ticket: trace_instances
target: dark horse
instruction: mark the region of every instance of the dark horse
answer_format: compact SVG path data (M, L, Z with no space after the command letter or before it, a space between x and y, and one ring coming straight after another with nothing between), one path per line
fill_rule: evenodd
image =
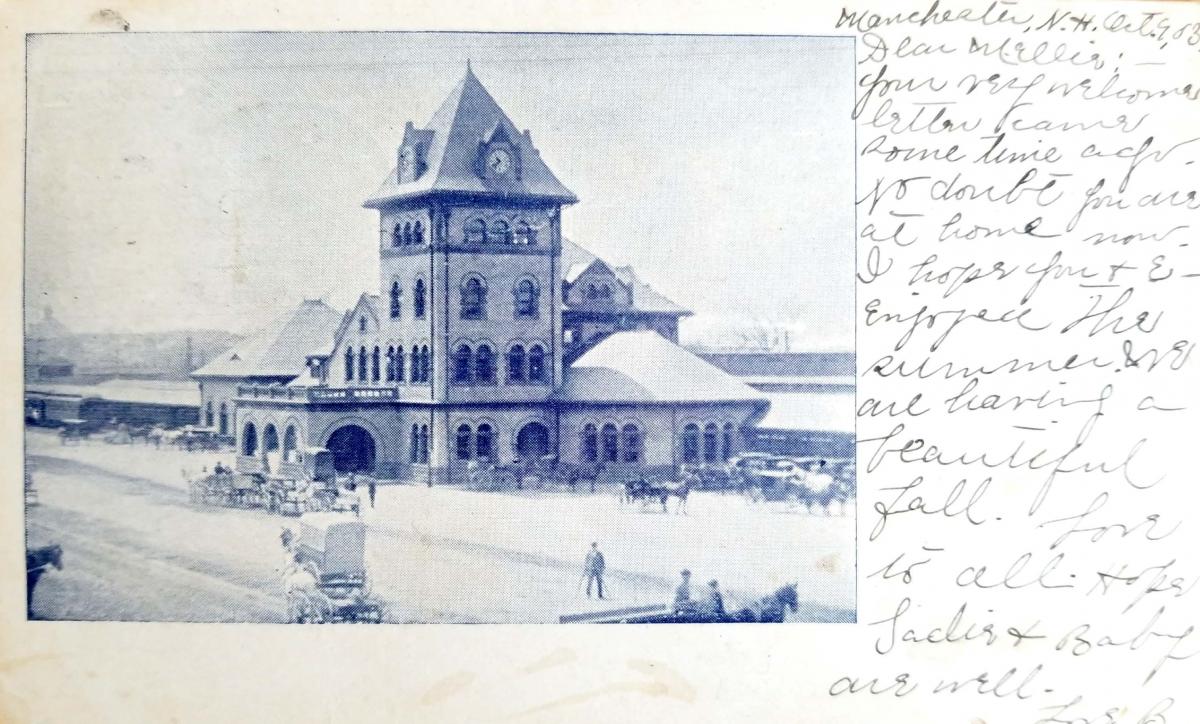
M670 484L653 481L647 481L644 477L626 482L624 489L624 501L629 503L640 502L644 503L658 500L662 508L663 512L667 512L667 499L673 496L679 499L677 512L686 512L686 505L692 483L691 478L685 478L683 482L675 484Z
M743 608L729 616L729 622L754 623L783 623L788 610L794 612L798 611L798 583L792 583L784 586L750 606Z
M33 617L32 605L35 588L43 573L51 566L58 570L62 570L63 566L62 561L63 553L60 545L56 544L27 550L27 615L29 619Z

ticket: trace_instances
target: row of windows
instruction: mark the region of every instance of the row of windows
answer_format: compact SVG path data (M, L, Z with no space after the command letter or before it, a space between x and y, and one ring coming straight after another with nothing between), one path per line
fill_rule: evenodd
M615 424L607 423L598 429L596 425L589 423L584 426L581 432L580 458L583 463L595 463L599 462L614 463L620 462L637 463L643 459L643 433L634 423L627 424L619 430Z
M413 316L417 319L425 318L426 300L426 286L423 279L418 278L414 283L413 292ZM399 281L394 280L389 291L389 317L395 320L401 316L401 302L402 292ZM360 321L360 332L366 332L365 316Z
M480 276L470 275L465 277L460 285L460 318L466 320L486 319L488 288L486 283ZM513 287L514 318L537 318L540 295L540 288L534 280L526 278L518 281Z
M526 246L537 244L537 233L526 220L520 219L511 227L504 219L495 220L490 226L482 218L468 219L464 224L463 242L467 244L504 244Z
M386 382L405 382L405 352L402 346L398 347L389 345L382 354L384 362L381 371L381 347L375 346L369 353L365 346L359 348L357 357L353 347L347 347L344 354L345 374L345 382L351 382L357 378L361 382L379 382L382 374ZM415 383L426 383L430 381L431 367L431 354L428 345L414 345L408 355L410 376L409 381Z
M493 384L497 382L496 357L490 344L479 344L473 351L470 345L462 344L457 347L453 355L452 382L457 385L484 384ZM517 344L511 347L507 354L507 381L511 383L525 383L542 384L547 381L546 352L541 344L533 344L527 352L523 345Z
M734 424L727 423L721 428L716 423L710 422L701 429L700 424L690 423L683 428L681 443L681 452L682 462L692 464L701 462L712 463L728 460L733 455L733 446Z
M220 435L228 435L228 408L227 403L223 402L220 404L219 419L219 426L214 423L218 422L214 418L214 408L212 400L207 402L205 410L205 426L211 428L217 426Z
M247 421L243 429L241 446L242 454L246 456L252 456L258 454L260 442L255 424ZM272 453L280 450L280 443L275 424L268 423L262 432L261 447L263 453ZM298 439L297 428L293 425L289 425L285 431L282 448L283 457L285 460L290 459L298 447Z
M397 223L394 227L392 233L392 245L395 247L421 245L425 244L425 230L421 219L414 222Z
M493 435L493 429L490 424L482 423L473 432L470 425L465 423L458 426L455 437L455 455L457 460L469 460L473 459L486 460L494 460Z

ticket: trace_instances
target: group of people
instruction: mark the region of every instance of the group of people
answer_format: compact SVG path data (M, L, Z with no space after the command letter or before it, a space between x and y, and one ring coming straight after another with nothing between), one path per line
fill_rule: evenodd
M692 595L691 570L683 569L680 573L682 580L676 589L672 605L674 612L693 614L704 617L721 618L727 615L718 581L714 579L707 582L703 595L696 598ZM603 553L599 550L597 542L592 542L584 563L583 577L587 582L586 591L589 599L592 595L593 583L599 599L605 599L603 577L606 565Z
M722 617L727 615L724 605L724 600L720 590L718 581L715 579L708 581L704 595L699 598L692 598L691 571L686 568L680 571L681 581L676 589L673 601L673 610L677 613L691 613L703 616Z

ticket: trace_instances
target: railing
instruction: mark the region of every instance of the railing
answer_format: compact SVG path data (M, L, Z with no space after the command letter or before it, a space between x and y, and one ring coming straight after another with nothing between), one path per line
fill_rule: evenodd
M317 387L300 387L273 385L238 385L237 394L238 398L279 400L302 402L347 402L351 403L364 402L384 402L398 399L398 391L394 388L339 388Z

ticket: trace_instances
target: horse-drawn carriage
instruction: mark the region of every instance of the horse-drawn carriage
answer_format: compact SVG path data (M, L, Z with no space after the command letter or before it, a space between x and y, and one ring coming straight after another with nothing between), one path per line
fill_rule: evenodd
M190 452L194 450L207 451L217 451L223 448L221 437L215 428L197 427L189 425L178 431L169 432L164 436L163 441L172 443L179 449Z
M654 477L641 477L625 482L622 494L622 502L627 504L640 503L644 506L656 502L660 503L663 513L667 512L669 498L674 497L678 498L677 512L686 512L686 504L691 491L698 479L694 472L685 468L681 472L680 481L664 481Z
M81 419L64 419L60 421L62 425L58 432L61 445L77 444L89 438L92 431L92 427L87 420Z
M647 624L692 623L782 623L789 612L796 612L799 608L798 583L793 583L781 587L772 593L748 604L727 612L723 605L711 606L703 602L680 605L655 604L605 611L559 616L560 623L624 623Z
M213 473L192 479L189 483L190 501L195 504L216 505L247 508L260 507L265 501L262 482L253 476L233 471L218 464L218 468Z
M298 459L280 461L277 471L263 473L266 485L267 505L269 511L297 515L307 512L348 512L358 515L360 507L358 494L339 484L332 453L324 448L309 447L297 454Z
M853 462L816 457L796 458L753 454L735 460L734 469L740 480L739 487L753 502L767 502L782 501L810 509L814 504L827 512L833 502L845 503L853 494ZM849 485L844 481L847 474L852 478Z
M360 622L379 623L382 619L382 606L370 594L370 585L365 563L365 524L356 517L338 513L306 513L301 517L298 536L285 536L285 545L292 559L284 574L284 586L287 599L289 621L303 623Z
M512 464L503 465L492 462L472 460L467 465L468 484L474 489L491 491L510 490L538 490L550 487L575 491L580 483L590 483L590 488L593 493L600 470L599 465L585 466L562 464L556 455L547 455L537 458L516 459Z

